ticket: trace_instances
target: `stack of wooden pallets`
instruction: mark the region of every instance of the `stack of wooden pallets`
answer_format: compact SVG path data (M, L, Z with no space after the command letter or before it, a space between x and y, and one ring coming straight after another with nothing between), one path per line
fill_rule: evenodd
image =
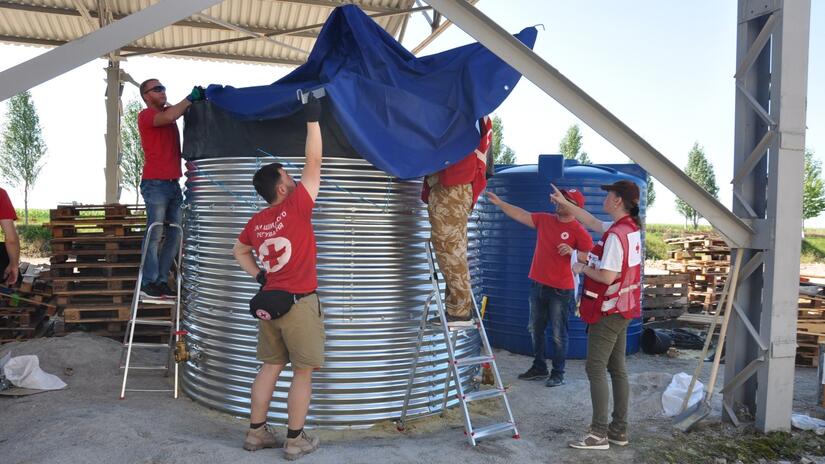
M20 286L16 288L0 288L0 344L8 342L33 338L44 335L51 330L52 317L57 313L57 307L49 303L51 297L51 288L41 277L39 269L26 263L21 263L20 270L23 280Z
M51 210L49 227L52 233L51 279L55 301L62 312L66 331L81 330L115 338L122 337L130 316L132 300L140 264L141 245L146 225L146 217L143 210L125 205L114 204L105 206L83 205L60 206ZM139 309L140 318L169 319L172 305L140 304ZM161 335L168 334L155 330Z
M665 239L670 249L670 258L666 264L666 269L672 274L688 274L690 281L689 304L692 312L711 312L719 300L730 266L730 249L722 239L711 235L704 234Z
M687 311L689 305L690 279L690 274L675 274L671 275L645 275L642 282L643 286L642 296L643 316L645 320L654 319L659 320L679 317Z
M800 288L797 328L797 365L817 367L819 360L819 345L825 342L825 285L802 282Z

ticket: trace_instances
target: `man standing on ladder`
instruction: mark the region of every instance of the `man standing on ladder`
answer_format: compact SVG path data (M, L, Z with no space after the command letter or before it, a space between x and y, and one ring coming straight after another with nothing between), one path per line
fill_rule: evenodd
M307 128L306 157L299 184L295 182L279 162L264 166L253 176L253 186L270 206L251 217L234 246L234 256L244 271L254 277L264 287L253 300L270 295L278 315L259 315L257 357L263 364L252 386L250 426L243 447L250 451L277 446L275 434L266 424L267 414L278 377L287 363L292 363L292 382L288 396L288 426L284 449L284 458L294 460L319 448L319 439L303 431L312 393L312 372L323 365L325 336L323 318L317 293L316 244L311 221L312 210L320 188L322 153L322 138L319 122L322 105L311 95L303 110ZM265 270L260 270L253 253L257 254Z
M573 306L576 281L571 268L571 256L579 252L587 254L593 246L593 241L585 229L571 213L568 201L584 209L585 199L581 192L575 189L560 190L566 201L560 202L550 199L556 206L557 214L543 213L532 213L504 201L490 191L486 193L488 199L512 219L537 230L537 240L529 275L532 282L530 294L530 323L529 328L532 338L534 357L533 365L517 378L524 380L537 380L546 379L545 386L554 387L564 384L564 372L568 346L569 309ZM549 321L552 327L553 350L552 371L549 376L545 358L546 344L545 332Z
M144 154L144 165L140 189L147 210L147 226L155 222L166 222L180 225L182 197L179 181L181 174L181 149L178 129L175 121L181 117L192 102L204 99L204 90L199 87L194 87L190 95L175 105L168 106L165 87L156 79L148 79L141 84L139 88L143 100L147 106L138 116L138 127ZM156 227L149 238L143 270L143 281L140 295L143 300L148 302L176 297L175 293L168 284L169 273L178 249L177 229L172 227ZM166 235L161 246L162 233Z
M468 220L478 196L486 186L486 180L488 161L489 150L492 142L492 121L488 115L478 121L481 137L478 147L459 162L434 174L425 177L421 198L428 206L428 215L431 226L431 239L438 264L446 283L445 302L448 325L471 327L473 310L472 291L467 255L468 240L467 236Z

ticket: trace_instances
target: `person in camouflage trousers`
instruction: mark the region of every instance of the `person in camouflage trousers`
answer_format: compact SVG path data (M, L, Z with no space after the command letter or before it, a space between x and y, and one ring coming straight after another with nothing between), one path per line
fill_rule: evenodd
M468 220L476 200L487 184L488 165L492 167L490 148L492 139L492 120L486 115L479 122L481 137L478 147L459 162L433 175L426 176L421 197L428 205L429 220L431 225L431 240L439 267L446 283L445 302L448 324L455 326L472 326L472 290L467 255L468 237L467 239Z

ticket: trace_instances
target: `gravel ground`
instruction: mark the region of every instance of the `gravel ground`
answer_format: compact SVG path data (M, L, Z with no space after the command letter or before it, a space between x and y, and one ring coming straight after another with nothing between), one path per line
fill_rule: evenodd
M205 408L185 397L175 400L165 394L133 393L123 401L118 399L121 378L117 367L121 344L111 340L85 334L74 334L60 338L48 338L7 345L0 349L0 356L9 350L15 355L38 354L43 370L60 376L70 386L64 390L16 398L0 397L0 463L198 463L209 462L259 463L283 460L280 450L263 450L252 453L240 449L248 421ZM454 462L491 463L614 463L639 462L639 455L664 438L674 439L669 419L661 416L661 395L674 373L692 371L697 353L687 352L674 359L637 354L628 358L631 380L631 446L603 451L579 451L566 448L566 442L585 430L591 414L588 385L582 360L569 360L566 386L549 389L540 382L517 381L516 376L530 365L530 358L502 351L497 354L504 381L512 387L509 395L522 437L519 441L503 436L491 438L472 449L463 438L460 412L452 409L445 418L433 417L411 422L406 433L398 433L392 423L382 423L368 430L317 430L323 445L317 452L301 460L308 463L427 463ZM797 369L794 410L820 414L816 404L816 370ZM483 404L476 412L492 416L499 410ZM147 377L146 382L162 383L161 378Z

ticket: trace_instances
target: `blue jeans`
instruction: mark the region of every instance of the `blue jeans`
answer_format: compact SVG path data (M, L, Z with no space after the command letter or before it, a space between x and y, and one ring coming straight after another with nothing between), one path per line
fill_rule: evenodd
M563 376L568 346L568 315L574 296L573 289L557 289L533 281L530 296L530 322L528 329L531 333L534 355L533 367L546 373L547 369L546 356L546 343L545 332L549 322L552 327L553 350L551 375Z
M155 222L165 222L180 224L181 218L181 206L183 199L180 187L177 181L159 180L143 180L140 185L140 190L144 200L147 212L147 227ZM172 227L154 227L146 249L143 273L143 285L166 282L173 262L177 255L179 230Z

